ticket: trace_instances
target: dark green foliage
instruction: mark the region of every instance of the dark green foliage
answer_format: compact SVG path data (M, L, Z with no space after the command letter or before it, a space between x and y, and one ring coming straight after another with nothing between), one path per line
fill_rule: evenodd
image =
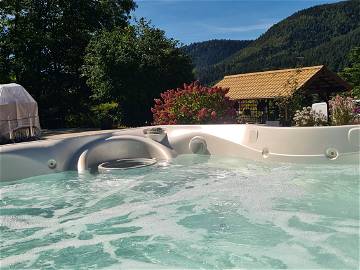
M332 71L341 71L348 63L346 56L351 48L359 44L360 38L360 5L358 0L316 6L296 13L271 27L268 31L246 47L217 64L197 68L198 79L204 83L213 83L221 79L225 75L250 72L294 67L301 65L305 66L326 64Z
M352 96L357 99L360 99L360 47L356 47L351 50L349 57L350 65L343 70L340 74L341 76L351 84L353 88L352 91Z
M93 37L87 49L83 71L89 85L93 90L92 95L93 99L103 102L115 101L119 103L122 111L122 117L124 125L140 125L151 122L152 116L150 109L154 98L160 95L161 91L179 86L183 83L193 80L191 59L178 48L178 43L171 39L167 39L164 32L158 29L152 27L142 19L136 26L129 26L124 29L117 29L110 31L104 31Z
M303 65L306 66L312 65L311 59L316 59L318 63L325 64L330 70L335 71L340 71L349 64L349 59L348 55L350 51L356 44L360 44L360 27L359 27L345 35L334 38L330 41L322 44L314 48L304 51L304 60Z
M201 67L215 64L225 59L245 47L249 45L252 41L248 40L208 40L210 41L199 42L193 43L189 45L182 47L185 53L187 53L191 58L196 68L200 68Z
M109 102L107 103L102 103L92 107L91 110L93 114L93 117L94 125L103 129L115 128L120 124L121 120L121 112L119 106L119 104L115 102Z
M14 81L24 86L39 103L40 117L43 126L50 127L62 127L78 121L85 117L89 112L89 99L90 91L81 75L81 69L84 59L85 49L93 35L104 29L122 28L127 25L130 11L136 7L132 0L106 0L102 1L92 0L55 0L51 1L39 0L1 0L0 5L0 22L1 26L0 39L0 79L2 84Z

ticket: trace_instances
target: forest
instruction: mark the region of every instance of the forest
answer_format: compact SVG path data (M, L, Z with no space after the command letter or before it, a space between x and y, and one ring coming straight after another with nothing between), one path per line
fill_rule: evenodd
M194 43L184 47L184 51L189 52L194 61L196 78L207 84L214 84L226 75L286 68L291 68L299 66L325 65L332 71L339 72L349 65L349 54L352 48L360 45L360 6L358 0L353 0L316 6L297 12L272 26L268 31L252 42L244 41L245 46L234 52L232 50L235 46L229 47L230 44L241 44L240 41L232 41L228 40L222 41L216 40L199 43ZM197 58L203 58L204 52L206 56L206 62L199 62ZM219 58L219 50L223 57Z

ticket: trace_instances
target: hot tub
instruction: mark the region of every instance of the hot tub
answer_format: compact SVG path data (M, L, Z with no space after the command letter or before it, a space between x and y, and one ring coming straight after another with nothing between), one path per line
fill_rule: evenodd
M359 126L303 128L280 128L250 125L208 125L204 126L175 126L149 127L53 137L48 140L1 146L1 183L0 230L2 242L0 249L1 269L173 269L177 268L226 269L232 268L359 269Z
M199 154L216 156L235 157L264 162L282 162L304 164L359 164L360 136L360 129L359 125L330 127L272 127L253 125L193 125L191 126L165 126L94 132L89 135L70 134L65 136L54 137L48 140L1 146L1 175L1 181L13 180L38 175L72 170L76 170L80 173L88 171L96 173L99 163L124 158L153 158L159 160L170 160L178 155L187 154ZM151 128L163 130L162 134L150 133Z

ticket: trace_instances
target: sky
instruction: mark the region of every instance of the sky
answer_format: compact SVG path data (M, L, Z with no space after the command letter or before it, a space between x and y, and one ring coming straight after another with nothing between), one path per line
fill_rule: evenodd
M156 0L135 0L138 7L131 16L138 18L143 17L151 21L152 25L161 29L166 32L167 37L176 39L185 44L213 39L229 39L244 40L257 38L274 24L291 15L295 12L306 8L321 4L340 2L335 0L251 0Z

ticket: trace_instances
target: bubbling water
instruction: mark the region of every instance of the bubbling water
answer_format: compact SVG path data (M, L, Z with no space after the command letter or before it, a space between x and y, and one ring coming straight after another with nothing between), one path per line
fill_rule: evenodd
M75 269L102 268L107 269L130 268L204 268L208 269L239 268L359 268L359 169L352 166L305 166L284 164L268 165L232 158L185 155L177 158L168 164L153 166L150 170L119 174L104 174L79 176L74 172L70 172L34 177L1 185L1 244L0 256L2 269L66 268Z

